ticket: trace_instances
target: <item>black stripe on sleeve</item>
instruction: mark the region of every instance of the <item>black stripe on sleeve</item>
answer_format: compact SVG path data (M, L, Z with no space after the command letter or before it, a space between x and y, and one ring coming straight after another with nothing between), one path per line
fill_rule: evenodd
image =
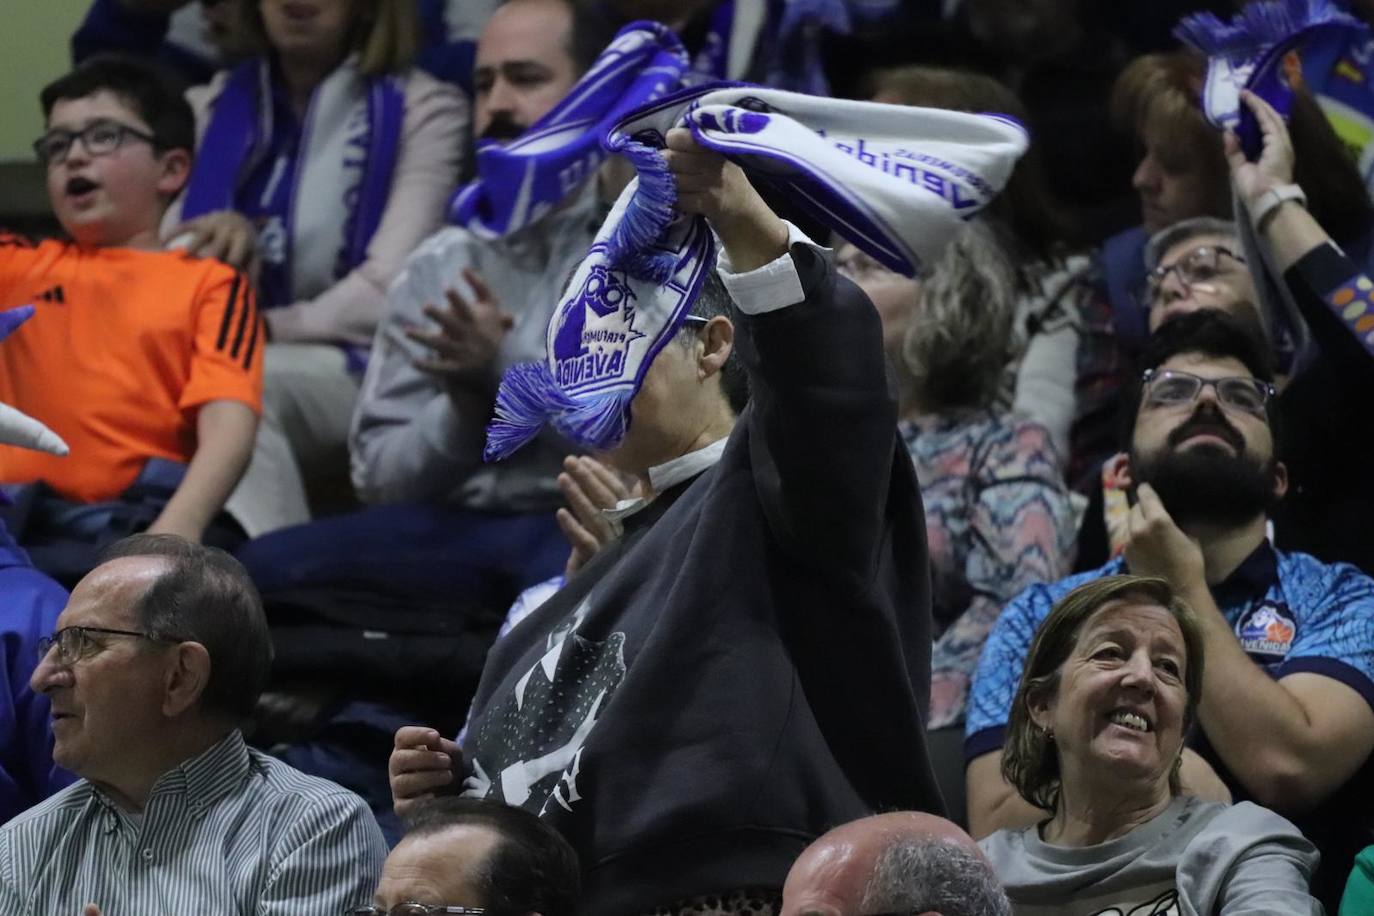
M222 351L226 343L239 293L242 275L236 272L231 286L225 311L216 344L216 349Z
M262 319L257 310L255 304L251 305L252 317L252 329L244 359L243 364L245 371L250 370L252 363L259 334L262 324Z
M238 323L230 355L233 359L238 359L244 339L250 313L254 313L251 303L251 295L245 295L243 299L244 307L240 310Z

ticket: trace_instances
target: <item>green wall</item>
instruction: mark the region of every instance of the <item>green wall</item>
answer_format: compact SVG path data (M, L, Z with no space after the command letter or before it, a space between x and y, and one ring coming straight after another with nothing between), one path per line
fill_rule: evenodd
M70 68L69 39L89 6L89 0L0 0L0 161L32 160L30 145L43 128L37 97L41 87Z

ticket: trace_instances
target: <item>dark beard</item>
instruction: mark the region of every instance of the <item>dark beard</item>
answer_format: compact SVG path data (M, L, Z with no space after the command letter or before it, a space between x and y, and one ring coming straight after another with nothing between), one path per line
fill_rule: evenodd
M1241 525L1272 509L1277 501L1274 492L1276 463L1272 458L1264 463L1246 451L1236 455L1228 454L1218 446L1202 445L1181 452L1171 447L1148 460L1132 450L1130 457L1132 478L1136 484L1151 483L1175 523L1183 527L1201 523L1228 527Z
M517 139L524 134L527 128L506 117L495 117L482 133L479 139L485 141L507 142Z

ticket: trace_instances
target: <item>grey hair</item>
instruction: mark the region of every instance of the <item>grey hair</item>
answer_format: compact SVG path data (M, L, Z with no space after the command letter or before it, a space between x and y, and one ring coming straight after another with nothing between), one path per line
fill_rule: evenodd
M862 911L868 913L936 911L944 916L1011 916L1011 905L990 865L974 851L952 842L929 838L908 838L889 846L878 857L864 893Z
M917 309L903 343L902 357L911 376L913 393L926 411L955 407L984 407L996 397L1011 350L1018 280L1011 259L990 226L978 220L968 222L921 281Z
M1235 222L1208 216L1200 216L1176 222L1152 235L1147 244L1144 255L1144 266L1147 273L1154 270L1159 264L1165 252L1178 245L1191 239L1204 236L1224 236L1239 243L1239 235Z
M696 298L689 309L689 316L700 321L684 321L679 327L675 340L686 348L697 341L697 335L702 323L716 317L724 317L737 324L733 311L734 302L715 270L708 270ZM736 416L742 412L749 399L749 380L737 343L727 358L721 370L721 389Z

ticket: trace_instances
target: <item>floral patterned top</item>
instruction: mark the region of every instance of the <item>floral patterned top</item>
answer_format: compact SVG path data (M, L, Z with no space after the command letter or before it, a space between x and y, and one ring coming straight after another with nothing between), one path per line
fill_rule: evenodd
M1064 482L1062 465L1047 430L1037 423L1008 414L981 411L901 423L900 430L915 465L922 490L931 563L936 640L933 651L930 729L962 723L968 689L981 649L1003 605L1029 585L1057 581L1070 570L1079 514Z

